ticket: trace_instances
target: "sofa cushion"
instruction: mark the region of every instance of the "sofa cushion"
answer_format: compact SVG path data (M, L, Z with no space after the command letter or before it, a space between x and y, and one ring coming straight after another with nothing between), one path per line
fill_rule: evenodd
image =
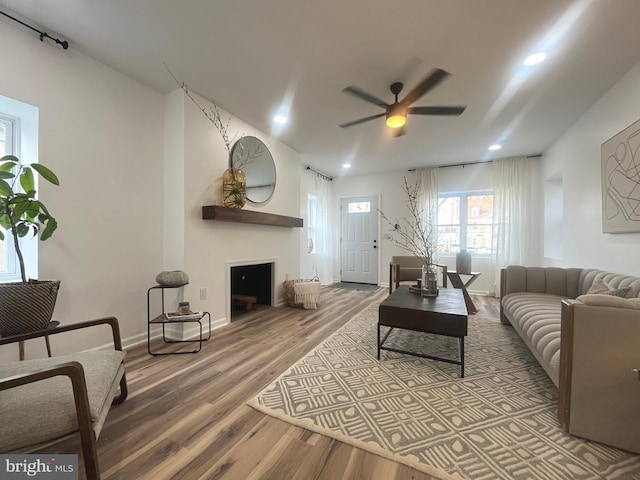
M576 299L586 305L595 306L602 306L632 309L636 309L640 310L640 298L629 299L607 294L587 294L580 296Z
M0 392L0 426L0 452L5 452L59 438L78 430L74 398L69 377L58 376ZM119 351L91 351L69 355L18 362L11 362L0 365L0 380L13 376L30 373L36 370L73 361L81 363L84 370L92 422L97 421L102 411L113 399L108 398L126 353Z
M504 312L512 324L557 387L559 380L561 313L561 302L564 296L541 293L520 292L508 294L501 299Z

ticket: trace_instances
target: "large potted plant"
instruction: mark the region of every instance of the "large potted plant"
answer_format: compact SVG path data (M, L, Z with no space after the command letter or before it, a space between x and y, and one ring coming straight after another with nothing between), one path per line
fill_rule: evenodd
M39 237L43 241L51 237L57 227L57 223L44 204L36 198L36 175L55 185L59 185L58 177L48 168L40 164L23 164L16 156L8 155L0 158L0 234L0 240L5 240L5 232L10 233L6 238L12 241L20 270L22 282L0 283L0 336L7 336L45 329L51 320L60 282L56 280L45 281L27 278L24 258L19 239L31 234Z

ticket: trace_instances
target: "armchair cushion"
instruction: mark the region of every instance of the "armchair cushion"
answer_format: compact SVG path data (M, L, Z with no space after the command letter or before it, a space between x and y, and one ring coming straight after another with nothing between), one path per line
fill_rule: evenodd
M396 276L395 280L398 282L407 281L411 281L415 283L422 275L422 263L420 259L414 256L393 256L391 264L397 265L396 270Z
M70 378L63 376L59 376L6 390L0 392L0 426L0 452L14 451L36 444L57 439L79 430ZM113 400L114 386L117 386L124 369L123 360L126 352L115 350L111 351L91 351L68 355L18 362L11 362L0 365L0 380L19 375L31 373L37 370L68 362L79 362L84 370L92 424L97 423L101 428L100 416L107 410Z

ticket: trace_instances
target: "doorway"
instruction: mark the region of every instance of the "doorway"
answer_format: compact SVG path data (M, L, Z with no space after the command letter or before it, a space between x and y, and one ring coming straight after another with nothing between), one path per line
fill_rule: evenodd
M378 237L378 198L374 196L341 198L341 240L340 244L341 260L341 281L371 284L378 284L378 252L379 248Z

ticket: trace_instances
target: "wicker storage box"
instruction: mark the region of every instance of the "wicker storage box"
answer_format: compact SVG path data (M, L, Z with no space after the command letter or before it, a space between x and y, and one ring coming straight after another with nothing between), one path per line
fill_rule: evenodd
M297 307L307 309L316 309L319 302L321 284L317 278L312 279L302 279L288 280L284 282L285 286L285 301L288 306Z

